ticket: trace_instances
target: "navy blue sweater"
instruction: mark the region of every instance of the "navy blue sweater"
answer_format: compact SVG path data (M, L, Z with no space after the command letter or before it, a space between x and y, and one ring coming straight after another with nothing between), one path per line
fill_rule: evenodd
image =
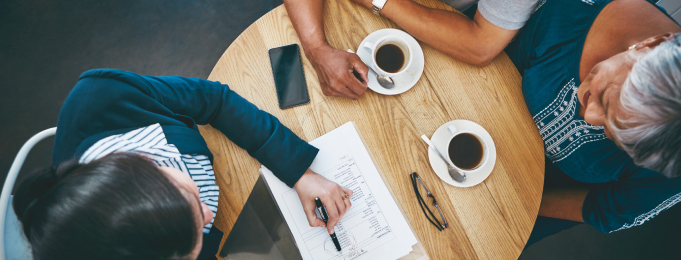
M261 110L231 90L227 85L200 79L177 77L150 77L113 69L97 69L85 72L67 98L59 114L53 154L53 165L73 159L78 159L88 148L101 139L111 135L119 134L157 123L161 125L168 142L175 145L181 154L198 155L207 155L212 161L213 157L196 126L209 124L220 131L234 143L245 150L274 173L282 181L292 187L309 167L319 150L303 141L271 115ZM204 234L203 246L199 259L216 255L223 233L213 227L210 234Z

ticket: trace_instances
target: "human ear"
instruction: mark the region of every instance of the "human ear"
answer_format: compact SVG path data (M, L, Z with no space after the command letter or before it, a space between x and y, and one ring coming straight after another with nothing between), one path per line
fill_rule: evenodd
M653 48L670 39L674 37L674 33L669 32L664 34L658 35L648 38L644 40L639 44L637 45L637 49L647 47L652 49Z
M213 219L213 213L210 209L205 203L201 202L201 209L203 213L203 218L204 216L203 222L204 226L210 224L210 223Z

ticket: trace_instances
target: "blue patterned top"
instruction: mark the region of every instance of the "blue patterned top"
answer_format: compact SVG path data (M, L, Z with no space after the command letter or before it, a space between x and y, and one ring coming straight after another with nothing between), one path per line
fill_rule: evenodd
M525 101L544 142L547 164L554 164L564 173L577 181L595 184L586 197L582 210L584 221L603 232L611 232L639 225L681 201L681 178L669 179L656 172L636 166L630 157L605 136L603 128L591 125L578 115L579 102L577 98L577 89L580 84L579 67L584 41L594 20L609 0L547 0L531 17L512 43L505 50L523 77L522 84Z

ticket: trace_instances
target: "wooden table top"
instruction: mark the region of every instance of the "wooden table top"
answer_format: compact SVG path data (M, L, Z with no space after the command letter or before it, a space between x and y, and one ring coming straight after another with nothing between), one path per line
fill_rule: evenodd
M407 92L394 96L380 95L368 89L358 101L322 95L315 71L306 57L302 57L310 98L310 104L283 110L279 109L267 49L300 42L283 4L262 17L243 32L224 53L207 79L229 85L233 90L262 109L272 114L304 140L310 141L349 121L355 121L396 200L431 259L517 259L527 240L535 222L542 194L544 165L543 146L539 133L525 105L521 90L521 77L506 54L502 53L489 65L482 68L464 64L420 42L425 56L425 71L417 84ZM459 188L448 185L438 178L429 164L426 146L420 138L423 133L430 137L440 125L455 119L466 119L478 123L490 133L496 145L497 159L493 172L483 183L467 188ZM225 234L229 234L243 207L258 176L259 163L218 131L209 126L201 126L200 130L214 155L214 167L221 190L219 208L215 223ZM364 38L372 32L384 28L398 28L394 23L348 1L325 1L324 14L325 31L330 45L340 49L356 49ZM451 227L440 232L426 220L415 198L409 175L417 171L436 197ZM453 10L439 1L418 1L427 6Z

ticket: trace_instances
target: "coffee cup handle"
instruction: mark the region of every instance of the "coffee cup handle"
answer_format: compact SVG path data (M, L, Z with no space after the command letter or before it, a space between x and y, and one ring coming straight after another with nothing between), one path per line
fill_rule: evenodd
M373 53L374 48L374 44L369 42L365 42L363 46L363 48L367 49L370 52L368 53Z
M455 135L458 131L458 129L453 125L451 125L447 127L448 130L451 136L452 134L452 136Z

